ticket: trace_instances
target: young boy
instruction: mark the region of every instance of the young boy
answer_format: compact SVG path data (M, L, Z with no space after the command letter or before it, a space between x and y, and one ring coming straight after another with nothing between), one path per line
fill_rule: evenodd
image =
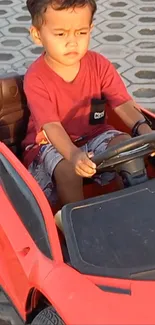
M129 134L123 134L107 124L106 111L113 109L131 130L136 124L138 134L149 133L151 129L144 120L143 116L135 109L133 100L127 91L119 75L111 63L101 55L88 50L90 36L93 26L93 16L96 10L95 0L27 0L27 6L32 18L32 25L30 32L35 43L44 47L44 52L30 67L25 75L24 88L31 114L26 138L24 142L25 150L25 159L30 171L39 183L48 198L51 193L51 185L56 184L57 193L62 205L83 199L83 177L92 177L96 172L96 165L91 161L91 157L104 151L107 147L123 141L129 138Z

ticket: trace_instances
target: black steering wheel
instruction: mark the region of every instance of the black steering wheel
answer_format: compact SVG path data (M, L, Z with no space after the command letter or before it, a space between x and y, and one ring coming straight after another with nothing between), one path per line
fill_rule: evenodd
M115 169L113 168L120 164L137 158L146 156L155 151L155 131L152 131L152 133L147 134L135 137L128 140L122 142L122 143L109 147L102 153L93 157L92 160L97 166L97 170L100 171L104 171L104 169Z

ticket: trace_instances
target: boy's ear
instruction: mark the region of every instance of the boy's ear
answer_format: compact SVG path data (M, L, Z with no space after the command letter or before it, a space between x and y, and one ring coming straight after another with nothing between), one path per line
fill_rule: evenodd
M94 24L92 23L90 27L90 31L91 33L94 27Z
M43 46L42 45L41 38L40 37L40 33L38 29L34 26L31 26L30 29L30 34L35 44Z

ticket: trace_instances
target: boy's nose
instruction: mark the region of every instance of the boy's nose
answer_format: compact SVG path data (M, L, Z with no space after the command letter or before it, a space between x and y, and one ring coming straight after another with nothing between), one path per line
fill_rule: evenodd
M70 45L72 47L77 46L77 40L75 35L69 35L67 41L67 45Z
M77 43L75 42L68 42L67 46L71 48L76 48L77 47Z

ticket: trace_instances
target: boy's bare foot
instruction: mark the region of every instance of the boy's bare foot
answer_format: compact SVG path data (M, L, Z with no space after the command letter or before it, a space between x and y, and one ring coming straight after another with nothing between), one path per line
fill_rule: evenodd
M55 222L58 228L63 232L63 228L61 214L61 210L60 210L55 214L54 219L55 217Z

